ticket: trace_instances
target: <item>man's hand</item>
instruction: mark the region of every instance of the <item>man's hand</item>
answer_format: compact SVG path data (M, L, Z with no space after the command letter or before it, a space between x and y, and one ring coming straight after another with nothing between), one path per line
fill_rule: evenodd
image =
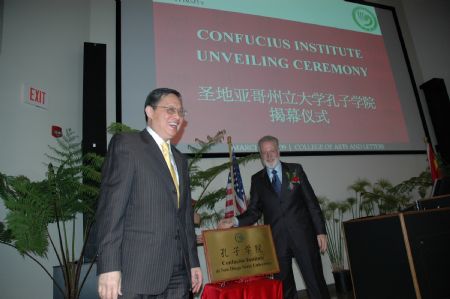
M327 236L324 234L319 234L321 235L317 235L318 245L321 253L324 253L327 249Z
M221 229L225 229L233 227L233 222L232 218L223 218L225 219L221 219L218 224L218 228Z
M200 267L196 267L191 269L192 288L192 292L195 293L199 292L200 289L202 285L202 279L203 281L201 269Z
M121 271L114 271L100 274L98 280L98 294L101 299L117 299L118 295L122 295L121 290Z

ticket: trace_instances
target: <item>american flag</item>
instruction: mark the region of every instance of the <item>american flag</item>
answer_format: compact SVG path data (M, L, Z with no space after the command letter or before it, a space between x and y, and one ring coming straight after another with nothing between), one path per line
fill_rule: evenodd
M247 202L244 190L241 176L238 163L237 163L235 155L233 150L232 155L232 164L234 183L234 188L235 192L233 193L232 189L232 185L231 181L232 179L231 170L228 177L227 188L227 192L225 208L225 218L230 218L235 216L235 206L240 215L247 209Z

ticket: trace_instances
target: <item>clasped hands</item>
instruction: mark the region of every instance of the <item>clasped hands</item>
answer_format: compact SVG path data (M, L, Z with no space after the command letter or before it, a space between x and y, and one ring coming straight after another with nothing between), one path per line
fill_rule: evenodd
M221 229L225 229L233 227L233 219L231 218L224 218L220 220L218 224L218 228Z

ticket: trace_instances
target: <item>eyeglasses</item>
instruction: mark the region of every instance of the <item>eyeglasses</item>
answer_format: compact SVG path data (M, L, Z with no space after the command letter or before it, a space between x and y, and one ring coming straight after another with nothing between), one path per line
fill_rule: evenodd
M169 115L173 115L177 113L180 117L185 117L187 113L187 111L182 108L180 109L175 108L177 107L171 106L163 106L158 105L154 106L151 107L156 108L158 108L156 107L163 108L164 108Z

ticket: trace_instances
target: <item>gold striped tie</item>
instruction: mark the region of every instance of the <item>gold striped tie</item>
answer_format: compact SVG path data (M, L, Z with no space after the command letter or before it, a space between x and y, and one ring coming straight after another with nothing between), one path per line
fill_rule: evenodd
M168 143L164 142L162 144L162 152L167 165L171 174L174 184L176 188L177 194L177 206L179 209L179 186L176 174L173 166L170 159L169 148L169 147Z

